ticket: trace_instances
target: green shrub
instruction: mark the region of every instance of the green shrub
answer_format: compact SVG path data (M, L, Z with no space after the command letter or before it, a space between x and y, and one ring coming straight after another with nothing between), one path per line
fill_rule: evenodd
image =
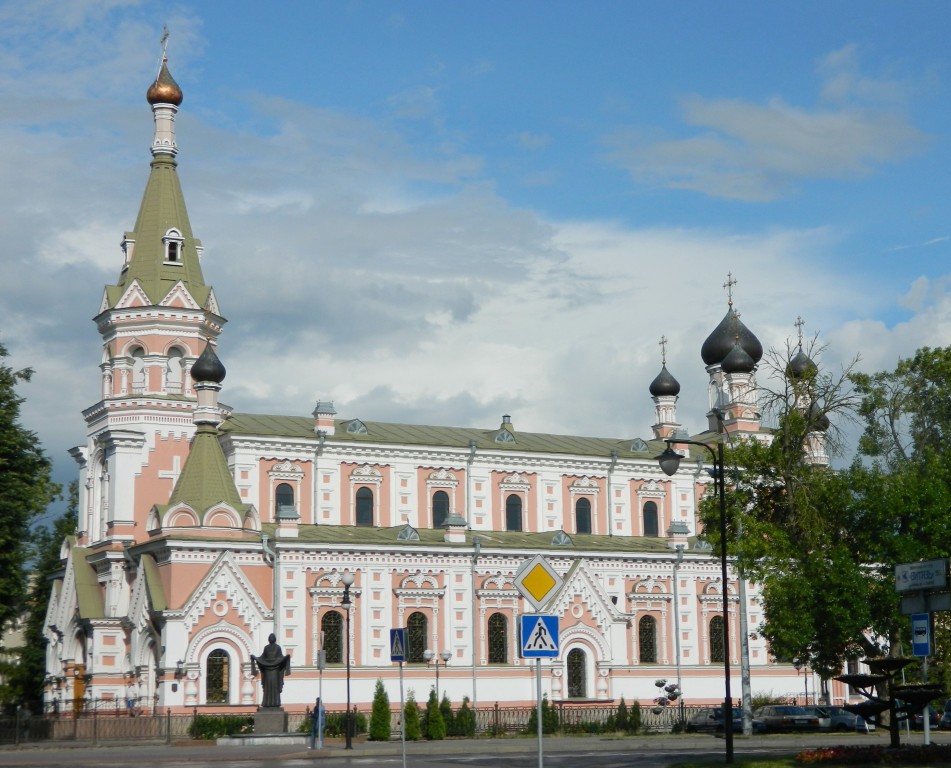
M476 726L475 714L469 706L469 698L465 695L462 705L456 713L453 722L453 726L452 735L466 737L470 738L475 736Z
M424 728L426 737L431 740L441 740L445 738L446 734L446 726L436 696L434 687L430 692L426 708Z
M444 691L442 699L439 704L439 708L443 721L445 734L450 735L454 735L454 716L451 703L448 698L447 694Z
M628 724L627 731L632 734L635 734L639 732L642 726L642 717L640 703L636 700L631 706L628 715Z
M189 728L189 736L194 739L201 740L207 740L225 736L248 734L253 732L254 717L250 715L226 715L220 716L196 715Z
M414 696L414 692L411 690L404 705L403 720L404 736L407 741L416 741L420 739L422 735L419 708Z
M341 737L345 736L346 723L346 712L335 712L333 713L325 713L325 724L324 733L325 737ZM353 729L352 734L354 736L367 732L368 725L366 715L360 712L354 712L352 715Z
M627 706L622 695L614 717L614 730L623 731L627 731L629 728L629 715Z
M391 723L390 702L382 681L377 679L373 700L369 731L369 741L388 741L391 733Z
M542 700L542 729L544 734L552 734L558 731L559 725L559 721L558 712L550 706L546 695ZM538 722L537 717L538 708L534 707L530 716L526 728L526 733L537 733L537 726Z

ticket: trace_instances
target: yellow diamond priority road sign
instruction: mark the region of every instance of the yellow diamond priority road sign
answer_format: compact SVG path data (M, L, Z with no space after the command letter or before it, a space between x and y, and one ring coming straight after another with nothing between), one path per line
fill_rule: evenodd
M564 582L562 578L541 554L536 556L522 565L519 570L514 581L516 587L522 596L531 603L537 611L560 590Z

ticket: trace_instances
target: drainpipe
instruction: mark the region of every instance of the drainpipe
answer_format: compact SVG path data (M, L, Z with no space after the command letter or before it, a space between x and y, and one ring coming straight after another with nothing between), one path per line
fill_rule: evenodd
M273 570L272 578L273 586L272 604L273 616L273 630L276 637L280 638L278 622L279 620L279 591L280 585L278 561L278 554L275 546L269 546L269 538L266 534L262 536L262 546L265 562L269 564Z
M466 476L466 496L465 500L466 512L466 520L468 529L472 529L471 504L471 469L476 453L476 441L470 438L469 445L469 454L467 459Z
M613 537L613 520L612 512L613 506L611 496L611 482L612 474L617 465L618 453L616 449L612 449L610 454L611 458L607 472L606 487L606 518L608 529L608 535Z

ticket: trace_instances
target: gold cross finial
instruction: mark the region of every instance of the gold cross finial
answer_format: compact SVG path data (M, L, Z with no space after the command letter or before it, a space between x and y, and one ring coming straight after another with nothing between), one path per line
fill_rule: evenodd
M662 335L661 340L660 338L659 344L662 349L662 364L665 365L666 363L666 351L667 339L665 335Z
M163 59L167 53L167 45L169 37L169 32L166 24L163 27L163 33L161 38L160 43L163 49Z
M723 286L728 292L728 303L732 308L732 287L737 284L737 280L733 277L731 272L728 272L728 278L726 282Z

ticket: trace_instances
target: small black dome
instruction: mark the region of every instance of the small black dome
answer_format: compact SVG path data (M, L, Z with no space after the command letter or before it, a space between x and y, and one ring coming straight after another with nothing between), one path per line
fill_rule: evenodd
M813 425L815 431L826 432L830 426L830 421L827 415L821 408L818 403L813 402L809 410L809 420Z
M741 321L731 306L719 324L703 343L701 350L701 356L706 366L720 364L731 351L734 345L738 341L740 345L753 361L754 365L759 362L763 354L763 349L759 340Z
M210 382L220 384L226 376L226 369L216 354L211 344L209 342L202 353L195 362L191 369L191 377L196 382Z
M741 373L747 374L752 372L756 366L756 362L741 345L739 341L735 340L732 348L728 354L723 358L720 364L723 372L728 374Z
M679 383L669 372L664 363L660 372L651 383L649 387L649 391L651 395L656 397L665 396L677 396L681 388Z
M787 377L794 380L810 379L814 377L818 370L816 365L800 348L798 352L787 365L786 370Z

